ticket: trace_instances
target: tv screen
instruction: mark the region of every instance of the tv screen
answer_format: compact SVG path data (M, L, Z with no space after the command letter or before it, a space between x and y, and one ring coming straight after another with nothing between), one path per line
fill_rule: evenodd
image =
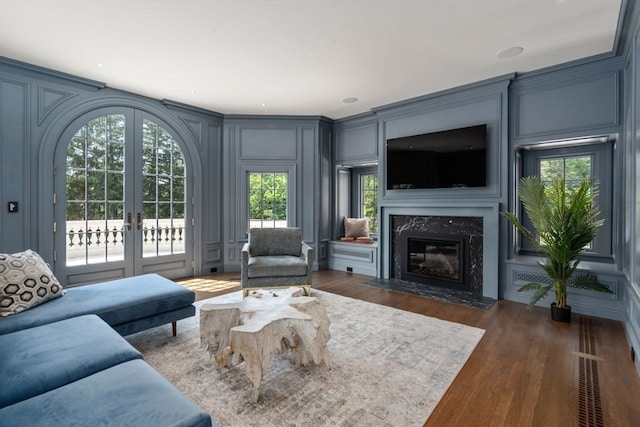
M423 189L469 187L486 187L486 124L474 126L398 138L388 139L386 146L386 182L388 190L405 189Z

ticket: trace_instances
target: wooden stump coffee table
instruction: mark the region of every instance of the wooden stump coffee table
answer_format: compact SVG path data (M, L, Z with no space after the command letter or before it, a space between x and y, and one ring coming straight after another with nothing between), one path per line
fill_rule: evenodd
M301 296L302 288L289 288L289 289L253 292L241 302L226 304L204 304L200 310L200 343L215 358L218 368L227 367L245 361L246 373L253 385L252 401L257 402L263 374L275 354L290 350L296 363L305 366L312 362L316 364L324 363L330 369L329 353L326 345L330 338L330 321L323 306L317 298Z

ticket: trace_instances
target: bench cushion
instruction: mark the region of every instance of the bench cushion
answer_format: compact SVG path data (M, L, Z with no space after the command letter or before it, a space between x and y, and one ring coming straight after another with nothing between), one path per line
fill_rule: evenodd
M205 427L213 425L209 413L202 411L167 380L144 361L137 359L117 365L56 389L4 408L0 409L0 421L3 426L29 427L116 426L156 427L161 426L190 426Z
M51 300L29 310L11 316L0 318L0 334L6 333L54 322L68 318L88 314L96 314L111 326L128 323L140 319L175 310L192 304L196 298L194 292L170 280L155 274L143 275L94 284L69 288L63 297Z
M59 387L118 364L135 359L141 359L142 355L99 317L92 315L86 315L0 336L0 375L2 382L0 389L0 408L13 404Z

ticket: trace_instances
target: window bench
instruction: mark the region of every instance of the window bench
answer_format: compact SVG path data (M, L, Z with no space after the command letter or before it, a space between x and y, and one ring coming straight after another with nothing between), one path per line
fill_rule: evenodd
M350 272L377 277L378 253L378 242L368 243L357 243L334 241L329 241L329 268L334 270Z

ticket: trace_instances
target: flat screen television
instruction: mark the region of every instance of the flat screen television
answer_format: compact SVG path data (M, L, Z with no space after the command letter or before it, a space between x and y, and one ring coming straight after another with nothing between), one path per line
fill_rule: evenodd
M473 126L404 137L388 139L386 145L386 185L388 190L405 189L424 189L470 187L486 187L486 166L487 162L486 137L486 124Z

